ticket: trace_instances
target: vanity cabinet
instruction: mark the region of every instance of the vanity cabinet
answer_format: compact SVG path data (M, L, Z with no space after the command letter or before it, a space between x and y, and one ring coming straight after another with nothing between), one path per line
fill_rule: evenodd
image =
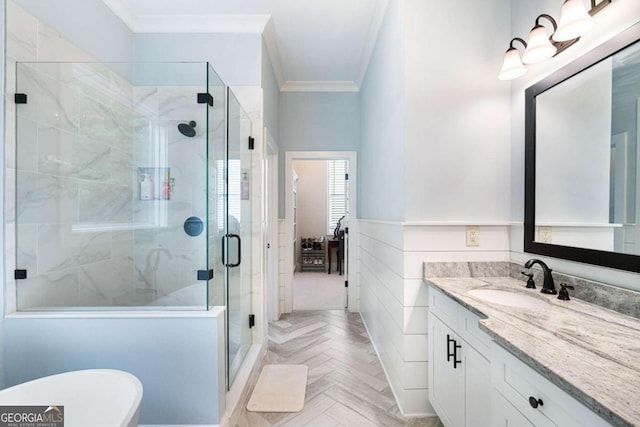
M573 427L586 426L593 427L610 426L607 422L495 342L478 327L479 317L434 287L429 285L429 341L429 401L446 427L475 426L545 427L550 426Z
M477 329L477 316L463 308L435 289L430 289L429 340L429 399L445 426L490 426L490 414L491 396L487 388L491 381L489 360L481 353L489 348L489 337L480 331L475 331L471 325L475 324ZM469 341L477 341L476 348Z
M584 426L595 427L602 427L610 425L597 415L500 346L494 343L491 349L491 382L493 386L493 421L490 425L513 425L504 422L519 413L521 417L514 425L522 425L576 427Z

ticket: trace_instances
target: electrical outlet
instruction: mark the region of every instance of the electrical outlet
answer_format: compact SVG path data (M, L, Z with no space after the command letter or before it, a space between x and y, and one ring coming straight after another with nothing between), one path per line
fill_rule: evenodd
M541 226L539 227L538 228L538 237L537 241L541 243L552 243L552 228L550 227L545 226Z
M475 247L479 246L479 237L480 231L479 226L467 226L466 229L466 246L469 247Z

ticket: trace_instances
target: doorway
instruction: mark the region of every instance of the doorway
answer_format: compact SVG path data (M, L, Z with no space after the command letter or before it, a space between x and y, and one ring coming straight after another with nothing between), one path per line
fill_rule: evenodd
M285 238L283 262L284 268L290 271L284 284L284 313L301 310L346 309L357 312L355 274L350 267L355 261L348 255L355 253L355 241L349 236L355 236L355 222L356 152L285 152Z
M294 177L294 257L295 269L293 277L293 311L312 310L328 310L345 309L347 301L344 274L345 235L348 194L348 159L318 160L302 159L293 161Z

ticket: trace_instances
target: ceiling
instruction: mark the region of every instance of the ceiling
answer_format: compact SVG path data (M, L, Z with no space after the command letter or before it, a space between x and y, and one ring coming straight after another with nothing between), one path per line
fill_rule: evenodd
M290 0L161 0L102 0L135 32L189 32L262 33L281 91L359 91L389 0L332 0L312 1Z

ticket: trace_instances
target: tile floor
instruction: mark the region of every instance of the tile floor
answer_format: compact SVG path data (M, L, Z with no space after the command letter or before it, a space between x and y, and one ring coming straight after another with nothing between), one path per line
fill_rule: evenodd
M306 364L309 368L304 410L297 413L262 413L250 412L244 409L252 388L241 404L234 423L235 427L300 426L348 426L409 426L440 427L441 423L437 418L407 419L400 414L380 363L370 342L359 314L340 310L325 311L302 311L283 316L281 320L271 323L269 330L269 348L264 360L264 364Z

